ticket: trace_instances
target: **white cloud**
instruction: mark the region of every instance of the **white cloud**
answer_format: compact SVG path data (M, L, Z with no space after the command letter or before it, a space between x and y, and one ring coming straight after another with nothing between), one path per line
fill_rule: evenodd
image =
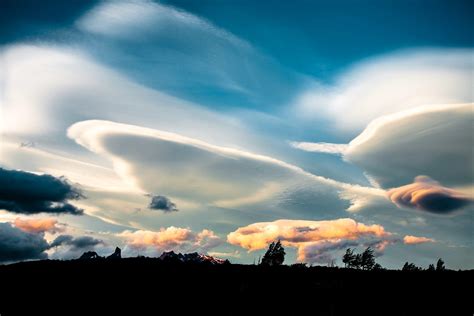
M157 192L171 198L211 205L228 207L265 202L260 206L265 208L277 203L285 203L303 193L302 199L308 199L307 192L311 192L308 203L314 207L315 211L320 211L319 203L325 203L329 209L340 210L340 196L362 207L367 197L378 198L383 197L383 191L338 182L311 174L295 166L273 158L231 148L217 146L181 135L158 130L107 121L94 120L76 123L68 129L68 136L84 147L111 160L115 171L127 182L146 192Z
M334 122L336 127L342 130L349 131L359 130L372 120L385 115L427 104L472 102L474 59L473 49L441 49L437 50L415 50L393 54L374 59L355 65L352 69L341 74L333 86L318 85L299 96L295 105L305 118L325 117Z
M249 44L223 29L217 27L208 21L200 17L175 7L145 0L131 1L110 1L101 3L88 12L75 23L82 30L93 33L115 37L139 40L143 37L165 32L170 25L174 27L176 33L176 28L183 27L205 31L239 46L249 46Z
M290 142L290 145L295 148L310 152L316 152L334 154L342 154L347 150L348 146L347 144L338 144L321 142L317 143L305 142Z
M382 117L370 123L364 131L350 143L344 158L361 167L376 181L383 187L387 188L400 186L411 182L417 175L426 175L438 181L443 185L454 187L471 186L474 173L472 162L473 158L472 146L473 140L472 127L473 121L472 112L473 104L457 104L447 105L425 106Z
M474 123L472 113L474 104L449 104L445 105L433 105L423 106L380 117L372 121L365 130L348 144L341 146L344 159L363 168L371 182L376 186L387 188L398 187L411 183L414 178L420 175L426 175L448 186L458 188L466 194L472 195L473 178L474 174L472 145L474 141L472 129ZM296 146L300 149L330 153L340 153L336 150L328 150L334 147L338 148L339 144L304 143L304 146Z
M29 141L40 140L45 143L45 134L59 143L66 127L80 120L101 118L152 127L159 126L162 130L191 134L198 138L218 143L248 144L252 138L238 119L220 115L201 106L175 98L152 89L139 85L113 70L96 63L80 51L68 48L26 45L9 46L0 53L0 58L4 62L0 65L3 78L7 83L3 92L2 115L3 119L2 130L4 135L21 137Z

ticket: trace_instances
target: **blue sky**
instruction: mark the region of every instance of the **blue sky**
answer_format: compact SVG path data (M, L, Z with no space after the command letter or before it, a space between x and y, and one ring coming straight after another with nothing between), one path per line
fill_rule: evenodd
M59 196L43 201L51 207L40 213L17 197L28 193L0 192L0 219L17 229L32 233L18 218L52 227L38 233L49 243L61 233L76 236L88 235L104 242L90 246L103 253L119 245L131 256L139 251L154 255L166 250L206 252L240 262L251 263L272 239L282 238L289 251L288 262L301 261L322 265L339 258L345 247L376 247L380 263L396 268L408 260L424 266L442 256L452 268L473 268L472 221L472 136L473 40L472 3L465 1L263 1L151 1L73 2L45 1L40 6L34 1L7 1L2 3L0 45L2 92L2 142L0 168L66 178L81 189L84 197ZM75 256L77 251L65 245L44 250L49 257L66 258ZM83 210L83 215L53 214L70 204ZM32 176L5 172L5 177L27 178ZM155 208L153 200L166 201Z

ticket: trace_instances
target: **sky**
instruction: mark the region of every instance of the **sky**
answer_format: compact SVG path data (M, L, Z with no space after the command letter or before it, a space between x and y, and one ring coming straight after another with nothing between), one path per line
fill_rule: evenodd
M472 1L188 1L52 1L6 0L0 4L0 263L40 259L71 259L91 250L107 256L119 245L124 256L158 256L165 251L204 253L239 263L255 263L272 241L280 239L287 252L286 263L304 262L315 265L342 264L341 257L348 247L360 252L372 246L380 264L388 268L399 268L407 261L426 267L441 257L451 269L474 269L473 222L474 177L473 156L473 78L474 64Z

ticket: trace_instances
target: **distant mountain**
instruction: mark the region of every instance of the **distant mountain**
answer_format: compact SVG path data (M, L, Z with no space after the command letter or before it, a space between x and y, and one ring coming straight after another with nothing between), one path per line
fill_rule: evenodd
M196 252L187 254L176 253L173 251L168 252L164 252L158 259L162 260L162 261L171 263L176 262L204 263L216 265L229 263L230 261L202 254Z
M230 262L225 259L216 258L208 255L200 254L196 252L190 253L189 254L175 253L175 251L163 252L161 256L156 259L166 263L186 263L209 264L214 265L229 264ZM78 259L81 260L105 259L93 251L87 251ZM116 247L115 252L105 258L106 259L110 260L114 260L121 259L121 249L118 247Z

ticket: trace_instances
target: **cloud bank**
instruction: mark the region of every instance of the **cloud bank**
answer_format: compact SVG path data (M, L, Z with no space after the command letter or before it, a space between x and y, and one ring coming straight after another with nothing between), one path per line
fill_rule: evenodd
M65 213L79 215L83 213L83 210L76 207L68 202L68 200L76 200L84 197L79 189L72 185L64 178L57 178L50 175L39 175L23 171L13 170L7 170L0 167L0 208L15 213L29 214L44 213Z
M172 196L181 200L223 207L239 207L259 204L289 206L294 199L300 199L302 194L312 196L311 202L313 209L328 208L343 209L341 198L346 199L351 203L362 207L362 201L366 196L379 197L384 195L378 190L356 186L313 175L295 166L273 158L232 148L213 145L199 140L159 130L107 121L92 120L77 123L68 128L68 136L84 147L111 160L115 171L126 181L147 192L159 192L166 196ZM342 195L341 191L352 193Z
M212 231L205 229L199 232L194 232L188 228L182 228L171 226L172 227L162 228L158 231L148 231L144 230L130 231L125 231L117 235L125 240L128 247L139 250L148 251L152 254L157 255L165 251L190 252L198 251L206 253L211 249L216 247L222 243L221 239Z
M303 262L329 262L332 257L331 252L349 247L371 243L377 245L381 244L385 240L389 240L391 235L380 225L367 225L360 223L348 218L336 219L338 220L320 221L290 220L279 220L272 222L264 222L256 223L243 227L239 228L235 231L228 234L227 239L229 243L252 251L266 248L268 244L275 240L280 239L284 245L297 248L298 257L297 260Z

